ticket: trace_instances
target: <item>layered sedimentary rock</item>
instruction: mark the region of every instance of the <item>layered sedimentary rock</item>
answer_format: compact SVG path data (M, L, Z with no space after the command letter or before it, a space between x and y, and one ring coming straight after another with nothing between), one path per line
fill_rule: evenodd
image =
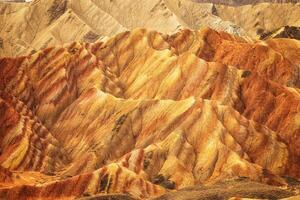
M139 27L143 27L156 30L165 33L170 34L182 28L198 29L204 27L210 27L214 29L232 34L255 39L277 30L285 26L300 26L300 4L293 1L207 1L177 0L154 0L150 1L144 0L138 1L128 0L50 0L38 1L27 3L0 2L0 56L14 56L25 55L43 48L75 41L94 42L124 31Z
M0 162L2 167L0 173L1 179L0 197L11 199L44 198L71 198L107 193L128 193L135 198L147 198L160 196L170 190L175 190L197 185L212 184L239 177L246 177L254 181L272 185L290 185L282 176L300 178L299 161L300 155L299 140L300 122L299 63L298 56L300 49L296 40L282 39L272 39L265 42L250 42L246 39L209 29L203 29L199 31L182 30L170 35L144 29L136 29L121 33L104 41L93 43L76 42L62 46L52 47L18 58L1 58L0 63L1 114L0 123L1 151ZM278 198L292 196L294 192L286 193Z
M160 31L166 33L171 33L181 28L199 29L200 27L207 26L239 35L247 36L247 33L243 29L228 21L224 21L220 17L213 15L214 6L211 4L201 4L187 0L155 0L151 1L115 0L46 0L42 1L34 1L31 3L0 3L0 56L9 56L26 55L33 51L52 46L75 41L94 42L124 31L139 27L143 27Z
M268 3L266 0L264 3L260 3L254 4L258 1L246 1L246 4L240 4L240 6L215 5L215 14L225 21L230 21L239 26L243 28L250 36L254 38L258 38L267 33L275 31L285 26L293 26L300 27L300 5L299 1L288 1L283 0L276 3ZM272 2L271 0L268 2Z
M13 170L30 170L41 171L44 173L50 173L54 171L62 165L64 156L62 149L59 145L59 143L43 125L39 121L25 105L17 99L8 95L1 93L1 115L2 113L1 122L1 153L0 162L2 167Z

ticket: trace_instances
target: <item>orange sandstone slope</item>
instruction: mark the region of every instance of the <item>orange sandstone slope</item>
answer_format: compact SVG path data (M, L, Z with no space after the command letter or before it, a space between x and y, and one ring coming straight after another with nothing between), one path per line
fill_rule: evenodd
M135 198L147 198L159 196L170 190L205 184L212 184L238 177L247 177L254 181L272 185L286 185L283 175L300 179L300 120L299 61L292 55L298 55L300 51L298 44L295 40L269 40L265 42L249 43L242 38L209 29L198 31L183 30L173 35L169 35L143 29L137 29L116 35L105 41L94 43L73 43L58 47L48 48L27 56L16 58L1 58L0 63L1 114L0 123L1 152L0 157L0 197L8 199L57 198L69 198L106 193L128 193Z

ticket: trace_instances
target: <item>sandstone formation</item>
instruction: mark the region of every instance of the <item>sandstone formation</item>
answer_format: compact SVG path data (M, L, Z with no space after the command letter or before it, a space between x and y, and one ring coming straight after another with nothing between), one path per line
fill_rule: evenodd
M169 190L183 190L196 185L195 194L211 196L200 191L197 186L212 187L212 191L221 192L219 184L227 180L247 179L247 182L230 181L225 186L237 188L229 192L227 197L246 197L255 198L255 190L261 186L248 190L253 196L246 196L247 190L237 193L248 184L252 185L259 184L263 187L260 193L269 192L267 198L286 198L297 194L298 188L291 190L292 184L285 177L300 178L300 93L299 58L300 50L298 41L287 39L272 39L262 42L250 42L244 38L205 28L198 31L183 29L171 35L145 29L134 29L94 43L77 42L44 49L28 55L15 58L5 57L0 59L0 139L0 198L9 199L47 199L60 198L71 199L102 194L130 194L126 198L144 199L149 198L176 199ZM288 189L276 187L283 186Z
M217 14L222 20L226 20L230 21L243 28L250 36L254 38L258 38L262 35L271 32L273 32L285 26L293 26L300 27L300 1L280 1L284 3L266 3L252 4L253 1L251 0L251 4L249 3L245 5L237 6L215 5L215 9ZM250 2L249 0L245 2Z
M233 6L246 5L250 4L265 3L296 3L299 1L297 0L193 0L193 1L201 3L208 3L221 4Z
M188 0L142 0L138 1L132 0L36 0L29 3L0 2L0 57L7 56L15 56L26 55L39 49L76 41L91 42L99 41L124 31L139 27L143 27L165 33L170 35L180 29L187 28L195 30L205 27L210 27L216 30L223 31L250 39L257 39L269 33L271 33L285 26L300 27L300 4L295 1L266 1L228 1L200 0L196 1Z
M223 182L212 186L192 187L180 190L175 192L171 192L155 199L156 200L172 200L202 199L208 200L210 199L219 200L223 199L234 200L267 200L272 199L289 200L293 200L294 197L289 197L289 192L272 186L268 186L261 184L245 180L231 180L229 181ZM232 197L232 195L243 196L241 197ZM297 196L294 198L298 198L300 196Z
M30 3L7 3L0 2L0 41L0 57L5 56L10 56L25 55L43 48L75 41L94 42L124 31L139 27L144 27L166 33L171 33L182 28L198 29L206 26L238 35L247 36L245 31L231 22L223 20L214 14L215 8L213 4L201 4L188 0L143 0L139 1L129 0L45 0L36 0Z

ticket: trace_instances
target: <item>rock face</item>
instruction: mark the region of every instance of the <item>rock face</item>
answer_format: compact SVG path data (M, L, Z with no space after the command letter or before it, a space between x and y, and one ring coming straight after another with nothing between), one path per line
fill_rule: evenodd
M0 124L0 171L0 198L9 199L52 198L72 198L107 193L128 193L134 198L144 198L157 197L171 190L206 184L210 185L230 179L245 177L253 181L280 186L289 184L282 176L300 178L300 108L299 43L295 40L271 39L265 42L248 42L243 38L206 28L199 31L183 30L171 35L145 29L136 29L118 34L104 41L92 43L76 42L62 46L52 47L21 57L0 59L0 107L1 111ZM279 198L292 196L294 192L283 193ZM236 197L239 193L232 192L230 197Z

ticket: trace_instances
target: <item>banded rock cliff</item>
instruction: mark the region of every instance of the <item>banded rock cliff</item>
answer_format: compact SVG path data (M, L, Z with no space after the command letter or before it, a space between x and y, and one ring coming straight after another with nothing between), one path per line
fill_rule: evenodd
M183 30L171 35L145 29L136 29L118 34L106 40L93 43L75 42L38 51L29 55L15 58L5 57L0 59L0 107L1 111L0 126L1 149L0 160L0 197L5 199L64 198L68 199L99 194L122 194L127 193L138 199L157 197L166 193L170 190L184 190L188 187L219 184L220 182L242 178L263 184L272 185L260 191L278 191L277 186L291 187L286 178L300 179L300 108L299 41L286 39L273 39L263 42L250 42L243 38L206 28L198 31ZM297 195L297 189L281 192L277 199ZM236 197L237 193L233 191L227 197Z

